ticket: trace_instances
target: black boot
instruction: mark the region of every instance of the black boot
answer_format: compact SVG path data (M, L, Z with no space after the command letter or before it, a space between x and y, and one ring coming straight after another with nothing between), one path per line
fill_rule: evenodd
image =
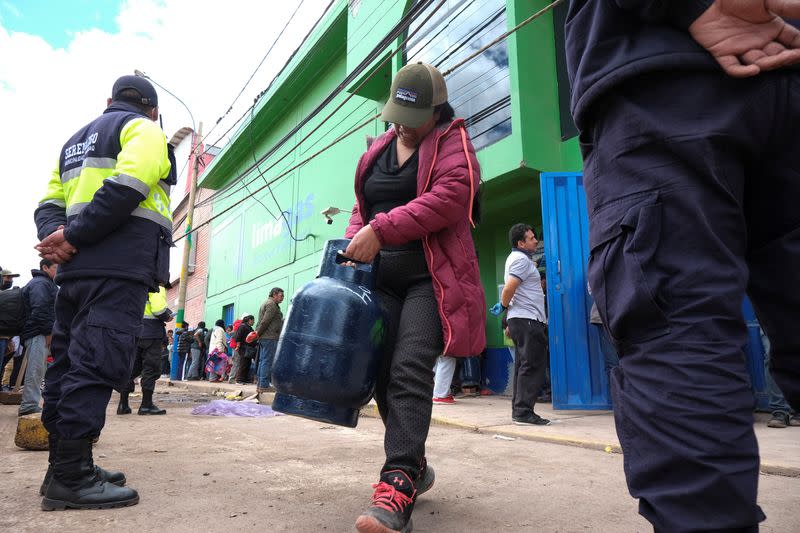
M128 402L129 398L129 392L120 392L120 400L117 409L117 415L131 414L132 411L130 407Z
M166 414L166 410L158 408L152 401L153 391L151 390L142 390L142 401L138 413L140 415L162 415Z
M52 434L48 434L49 448L48 468L40 489L39 494L43 496L51 479L59 440L59 436ZM95 470L98 476L110 483L120 486L124 486L126 482L126 478L124 473L116 471L108 471L96 465Z
M52 477L46 488L41 508L46 511L70 509L107 509L134 505L139 502L138 492L130 488L118 486L105 480L99 475L92 458L92 447L90 438L74 440L59 439L54 460Z

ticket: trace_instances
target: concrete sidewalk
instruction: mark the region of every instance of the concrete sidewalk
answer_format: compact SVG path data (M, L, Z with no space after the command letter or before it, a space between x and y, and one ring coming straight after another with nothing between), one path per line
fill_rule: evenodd
M608 411L585 411L553 410L551 404L537 404L536 409L537 414L552 421L550 426L516 426L511 423L511 399L504 396L461 397L452 405L433 405L432 424L467 430L506 439L521 439L579 447L609 453L621 453L612 413ZM766 428L770 415L765 413L755 413L755 429L760 448L762 473L800 478L800 427L788 427L784 429ZM244 398L256 394L256 385L236 385L224 383L210 383L203 381L173 382L163 378L158 383L198 392L213 394L218 391L232 392L241 391ZM362 416L378 417L377 406L372 400L362 411ZM268 393L261 396L264 402L271 401L272 394Z

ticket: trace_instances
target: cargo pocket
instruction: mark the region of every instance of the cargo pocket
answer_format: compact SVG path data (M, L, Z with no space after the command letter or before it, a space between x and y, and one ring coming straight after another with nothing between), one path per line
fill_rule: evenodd
M86 366L92 368L109 385L118 390L127 383L130 377L135 356L138 338L141 334L141 324L132 325L129 321L109 319L102 310L91 309L87 319L87 335L91 349L85 361Z
M670 329L659 296L667 274L658 268L657 255L661 236L662 206L657 193L650 192L630 196L603 206L590 216L590 252L588 276L599 311L618 348L627 344L646 341L667 334Z

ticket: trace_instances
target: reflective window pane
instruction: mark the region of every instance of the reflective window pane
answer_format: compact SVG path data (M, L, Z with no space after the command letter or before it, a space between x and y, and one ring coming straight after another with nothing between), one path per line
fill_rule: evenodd
M511 101L507 42L503 40L459 68L446 78L450 104L454 107L457 117L465 118L471 138L477 150L511 134ZM506 31L506 0L448 0L406 46L406 63L421 61L434 65L443 72L455 65ZM435 2L422 13L410 27L409 33L413 32L439 2Z

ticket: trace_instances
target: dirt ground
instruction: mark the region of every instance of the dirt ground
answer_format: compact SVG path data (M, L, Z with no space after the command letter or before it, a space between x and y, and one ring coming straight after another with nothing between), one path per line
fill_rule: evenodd
M382 463L382 427L379 419L363 418L356 429L341 428L287 416L268 418L227 418L190 415L191 408L212 398L194 392L157 393L156 402L169 411L165 417L142 417L135 414L138 399L133 400L134 414L123 417L115 415L115 396L109 409L106 428L95 450L95 461L102 466L123 470L142 498L139 505L119 510L42 512L37 491L46 467L46 452L24 452L13 445L17 407L0 405L0 532L91 532L100 531L141 532L348 532L368 501ZM428 458L438 477L434 488L418 500L413 517L416 532L502 531L507 532L651 532L649 524L637 514L637 504L626 492L620 455L551 444L502 439L451 428L432 427L428 443ZM762 475L759 501L768 517L761 531L787 533L800 531L800 478Z

